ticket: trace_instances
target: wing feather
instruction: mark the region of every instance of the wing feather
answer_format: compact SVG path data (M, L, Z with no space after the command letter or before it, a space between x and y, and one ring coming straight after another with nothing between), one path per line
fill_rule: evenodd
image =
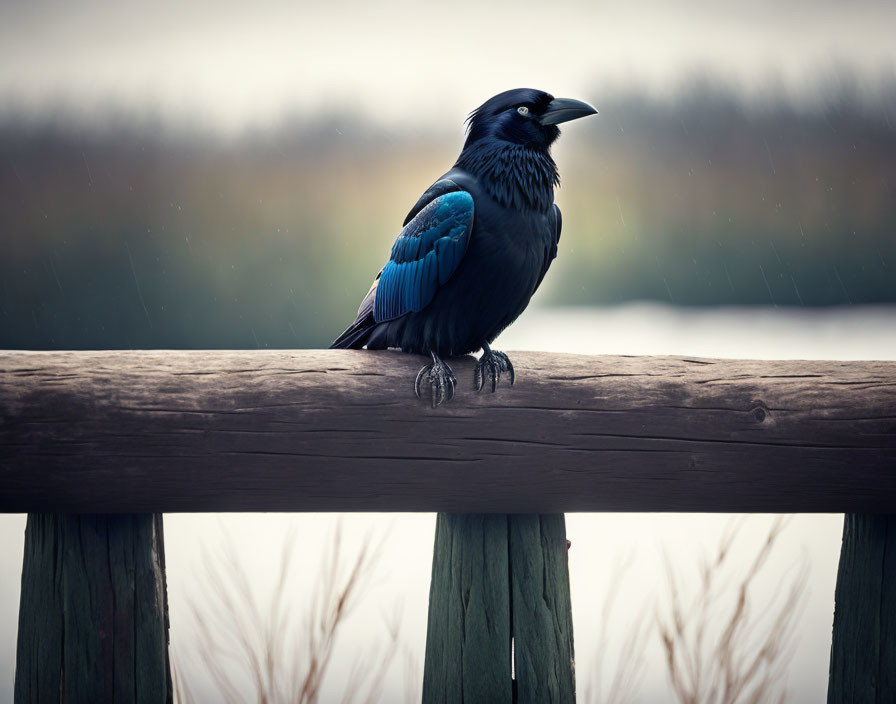
M440 285L444 285L456 271L466 251L472 229L474 209L472 196L449 181L443 180L429 189L428 193L441 183L444 192L420 209L406 225L393 244L390 260L383 269L374 302L374 320L379 323L425 308L433 299Z

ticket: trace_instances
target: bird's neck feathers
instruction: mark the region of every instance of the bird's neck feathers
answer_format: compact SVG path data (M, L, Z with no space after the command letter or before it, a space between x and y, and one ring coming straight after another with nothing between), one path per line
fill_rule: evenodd
M553 190L559 183L559 174L555 163L547 150L529 147L500 140L481 140L465 146L454 166L475 175L489 195L504 206L524 210L546 211L551 208L554 199Z

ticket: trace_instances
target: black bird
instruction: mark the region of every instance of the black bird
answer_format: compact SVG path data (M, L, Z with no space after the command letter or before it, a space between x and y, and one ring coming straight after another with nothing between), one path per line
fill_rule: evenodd
M559 175L549 149L560 133L557 124L598 113L591 105L572 99L559 99L535 89L513 89L494 96L469 115L467 139L454 167L429 187L412 208L392 248L390 260L377 275L351 326L334 341L330 348L399 348L406 352L430 355L433 362L419 371L414 387L419 398L423 384L430 385L433 408L453 397L457 380L443 358L484 350L475 368L474 385L480 391L488 380L494 393L502 372L508 372L510 384L514 383L514 369L506 354L490 349L489 344L523 312L556 256L561 230L561 213L553 201Z

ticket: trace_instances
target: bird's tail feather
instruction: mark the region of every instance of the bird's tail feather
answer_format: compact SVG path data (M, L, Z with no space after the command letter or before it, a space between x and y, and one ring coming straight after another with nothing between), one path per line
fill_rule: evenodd
M378 274L359 308L355 321L330 345L330 349L360 349L365 345L377 324L373 315L376 290L380 275Z
M367 341L374 329L376 324L371 314L358 319L341 334L336 339L330 346L330 349L361 349Z

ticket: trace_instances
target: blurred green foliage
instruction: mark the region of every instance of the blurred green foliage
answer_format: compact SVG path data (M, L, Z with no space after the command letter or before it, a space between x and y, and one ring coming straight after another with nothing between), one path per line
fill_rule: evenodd
M0 125L0 348L231 348L324 346L349 323L409 209L421 192L453 163L463 136L408 134L351 121L337 115L226 140L192 131L134 126L109 118L88 127L8 118ZM896 96L892 89L872 105L841 92L813 106L798 107L783 97L748 104L720 86L702 85L668 102L621 92L599 101L600 117L568 127L555 152L564 184L556 197L565 215L560 254L536 298L553 304L603 304L641 298L697 305L733 304L826 305L896 301Z

